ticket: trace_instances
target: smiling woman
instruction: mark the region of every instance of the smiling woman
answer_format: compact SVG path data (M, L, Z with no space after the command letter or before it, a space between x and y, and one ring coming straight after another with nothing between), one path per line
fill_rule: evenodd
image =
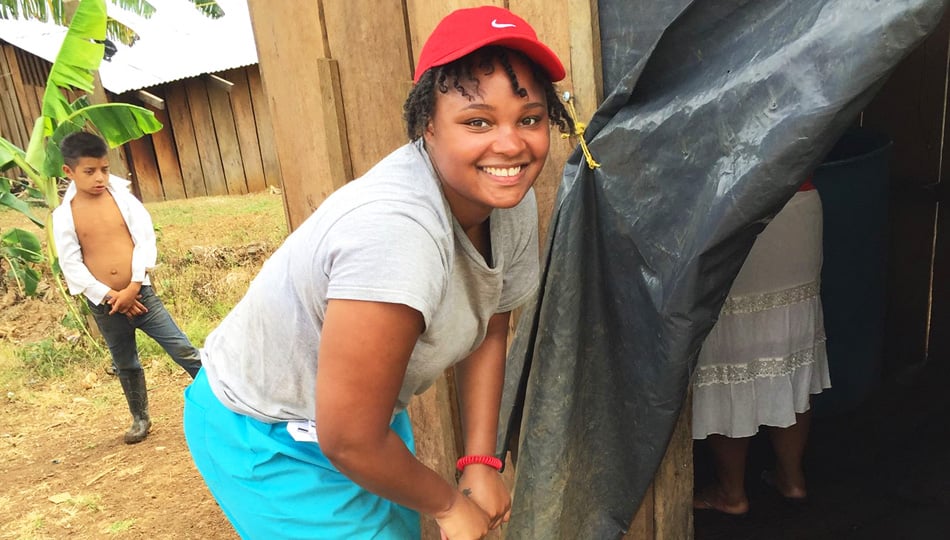
M567 132L573 127L551 83L564 77L564 67L524 20L503 8L484 7L455 11L441 21L420 52L414 86L403 108L411 141L389 155L364 175L336 191L274 252L241 301L204 343L202 372L186 394L185 431L195 462L225 513L242 537L419 538L419 511L433 516L449 539L480 538L508 519L511 499L499 473L501 462L494 454L510 311L525 303L536 291L539 276L537 210L532 187L547 158L552 124ZM457 489L415 458L413 437L405 410L411 397L422 392L452 365L456 365L465 450L456 467L462 472Z

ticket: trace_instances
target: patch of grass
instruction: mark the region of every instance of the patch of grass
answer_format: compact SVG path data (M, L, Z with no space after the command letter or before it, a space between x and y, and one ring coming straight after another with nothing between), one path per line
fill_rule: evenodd
M103 532L110 534L114 534L124 532L129 530L134 524L136 520L134 519L124 520L116 521L110 524Z
M0 340L0 388L5 392L19 386L19 382L21 378L18 373L19 361L16 356L16 352L18 348L11 343L6 341Z
M160 257L167 259L177 253L186 253L194 245L215 246L238 246L252 243L279 244L287 234L286 221L281 196L269 193L259 193L239 196L203 197L183 200L152 203L146 205L156 226L160 228L159 251Z
M74 497L69 501L72 506L78 509L97 512L101 510L101 495L79 495Z
M26 508L21 508L22 512L5 512L9 519L0 526L0 538L15 538L19 540L47 540L53 537L48 529L58 526L57 517L45 511ZM10 502L9 498L0 498L0 509L7 509ZM41 495L41 499L45 500L45 495ZM58 512L58 508L51 512Z
M45 514L35 511L29 511L31 512L18 514L0 527L0 537L5 538L15 538L19 540L33 540L39 538L44 538L47 536L37 536L46 526L46 519ZM11 503L10 497L3 495L0 499L0 509L8 508Z
M72 367L86 363L90 356L79 346L74 344L61 342L52 338L47 338L40 341L28 344L17 350L16 354L26 370L37 378L44 379L62 376Z
M102 395L96 395L91 401L93 407L97 410L102 410L107 408L111 406L111 400L109 397Z
M27 527L30 532L36 532L41 530L45 527L46 521L45 516L41 515L37 515L33 514L35 515L30 516L28 525Z

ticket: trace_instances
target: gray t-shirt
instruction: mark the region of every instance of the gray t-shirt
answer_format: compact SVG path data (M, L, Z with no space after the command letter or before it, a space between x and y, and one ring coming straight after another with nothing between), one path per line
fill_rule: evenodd
M207 338L203 352L203 365L214 393L228 408L266 422L314 420L316 407L315 384L322 327L328 299L350 299L405 304L423 313L426 327L413 350L393 414L405 409L411 396L425 390L450 366L468 356L483 342L490 316L516 308L535 294L539 279L536 199L532 190L516 208L493 210L490 219L493 267L489 267L453 217L421 141L397 149L360 178L337 190L303 223L265 263L244 297Z

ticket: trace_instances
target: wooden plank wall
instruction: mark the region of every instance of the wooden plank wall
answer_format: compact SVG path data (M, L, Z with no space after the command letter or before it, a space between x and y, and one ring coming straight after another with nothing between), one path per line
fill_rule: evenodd
M27 54L6 42L0 42L0 135L19 147L25 150L28 143L35 119L40 115L42 98L45 88L45 81L50 67L49 63L37 57Z
M280 187L280 173L273 146L273 129L256 65L222 72L216 75L234 84L230 92L203 76L170 83L148 91L166 100L164 111L145 104L166 127L159 132L129 145L137 187L144 201L168 200L209 195L232 195L263 191L270 186ZM136 102L132 93L127 100Z
M405 0L398 2L351 0L344 2L275 3L264 0L249 0L264 89L273 119L274 139L283 176L285 205L291 230L301 223L332 191L368 170L377 161L407 141L401 112L422 42L444 15L454 9L490 3L508 8L532 22L543 41L554 49L569 69L569 77L558 85L578 97L575 105L586 123L602 96L596 0ZM683 420L674 437L676 443L647 498L642 516L651 526L632 532L626 538L691 538L692 532L691 504L692 476L688 422ZM411 404L419 458L451 480L459 445L456 419L445 415L452 413L452 387L449 375ZM565 162L577 141L554 137L547 165L536 185L543 242ZM433 521L423 520L423 538L440 538ZM304 88L308 99L299 99Z
M5 55L0 55L0 92L5 97L0 104L0 118L2 122L0 126L0 134L9 141L24 150L30 134L24 124L24 117L17 94L17 90L13 82L16 78L10 76L11 72L10 66Z

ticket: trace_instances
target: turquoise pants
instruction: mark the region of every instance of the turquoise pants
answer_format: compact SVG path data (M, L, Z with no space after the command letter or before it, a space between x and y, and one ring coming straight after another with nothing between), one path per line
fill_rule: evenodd
M285 423L264 423L248 416L235 413L220 403L211 390L204 371L201 370L195 380L185 391L184 426L185 436L196 466L225 514L242 538L257 540L297 539L346 540L374 539L383 540L417 540L421 537L418 513L370 493L339 472L327 459L316 442L298 442L288 434ZM414 443L408 415L403 411L395 417L392 427L414 453Z

